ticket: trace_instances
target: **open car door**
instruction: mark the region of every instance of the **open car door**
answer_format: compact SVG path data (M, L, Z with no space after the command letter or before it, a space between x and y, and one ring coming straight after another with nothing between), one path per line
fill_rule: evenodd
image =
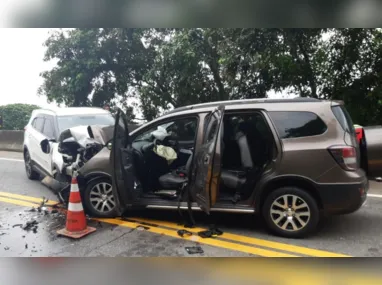
M222 138L222 129L223 125L222 122L224 114L224 105L221 105L207 116L207 125L206 123L204 130L203 142L195 157L190 185L190 191L195 202L200 206L202 210L209 214L211 206L215 204L219 189L219 185L221 168Z
M120 216L135 199L137 182L135 174L133 159L133 148L129 137L128 126L126 116L122 110L118 109L116 116L110 158L112 178L112 190L116 201L118 213Z

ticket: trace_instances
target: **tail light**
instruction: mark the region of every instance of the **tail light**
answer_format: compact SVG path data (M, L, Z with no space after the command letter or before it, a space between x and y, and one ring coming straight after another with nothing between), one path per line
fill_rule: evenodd
M333 146L328 149L330 153L336 161L344 170L349 171L353 171L357 169L358 167L356 148L349 146Z

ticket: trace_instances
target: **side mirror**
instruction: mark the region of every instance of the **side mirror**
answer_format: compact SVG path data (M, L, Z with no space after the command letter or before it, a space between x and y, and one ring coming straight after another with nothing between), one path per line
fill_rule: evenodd
M43 152L44 153L49 154L51 149L49 140L47 139L43 139L45 140L41 141L40 145L41 149Z

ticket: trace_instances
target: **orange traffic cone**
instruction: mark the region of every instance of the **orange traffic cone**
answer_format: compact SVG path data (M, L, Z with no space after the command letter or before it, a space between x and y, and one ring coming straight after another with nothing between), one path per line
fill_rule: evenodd
M83 208L80 194L78 186L77 178L73 176L71 183L69 202L66 220L66 227L63 229L57 231L58 234L61 235L73 238L80 238L92 232L96 231L96 229L92 227L88 227L87 224L85 214Z

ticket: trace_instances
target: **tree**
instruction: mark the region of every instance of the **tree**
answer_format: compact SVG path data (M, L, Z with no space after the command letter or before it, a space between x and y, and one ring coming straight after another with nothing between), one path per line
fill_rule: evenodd
M23 130L27 124L31 116L33 110L41 108L39 106L26 104L8 104L10 105L0 106L0 113L3 118L3 130Z
M46 61L57 59L57 66L51 70L40 73L45 82L39 89L38 94L47 96L49 102L54 102L68 106L96 106L101 107L108 103L112 107L121 102L123 108L129 97L134 95L129 87L135 84L136 78L142 77L140 70L145 70L146 64L145 49L141 40L144 30L134 29L127 30L119 29L75 29L68 31L59 31L52 34L44 44L47 48L44 59ZM130 105L130 118L133 119L132 109Z
M177 29L121 29L76 29L66 32L60 31L52 34L45 44L47 48L45 60L57 59L57 66L41 74L45 81L38 92L47 96L48 100L69 106L101 106L108 104L112 107L118 105L126 110L130 120L134 120L137 111L142 112L144 119L151 120L167 110L185 105L212 101L251 98L265 98L271 90L282 91L287 90L295 95L326 99L343 99L355 121L360 124L377 124L382 123L381 73L382 69L382 50L381 31L377 29L225 29L203 28Z

